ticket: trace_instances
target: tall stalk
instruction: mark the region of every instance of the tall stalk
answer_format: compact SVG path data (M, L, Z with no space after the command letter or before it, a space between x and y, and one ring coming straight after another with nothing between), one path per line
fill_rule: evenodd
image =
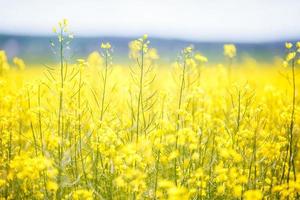
M86 173L84 160L83 153L82 145L83 141L82 130L81 125L82 127L82 123L81 98L82 78L82 74L83 68L85 64L83 60L80 59L78 60L79 64L79 71L78 90L77 103L78 109L77 118L78 128L77 126L79 138L79 155L80 157L82 170L85 182L86 182L86 186L88 184L87 181L87 177Z
M140 70L139 83L138 87L139 87L138 101L137 108L137 114L136 118L137 122L136 135L136 143L138 143L139 136L140 120L140 112L142 101L143 89L143 85L144 69L144 50L143 52L144 43L142 43L141 59L141 63L139 64Z
M295 70L295 66L297 59L299 59L298 53L300 48L300 43L297 42L295 50L293 47L292 43L287 43L285 44L287 51L287 53L286 58L284 62L284 66L289 66L289 62L291 67L292 81L292 87L291 85L292 93L292 105L289 124L287 129L287 133L288 143L285 158L284 163L287 161L287 168L288 166L286 179L287 185L287 189L289 189L290 185L291 178L290 177L292 171L293 175L293 181L296 181L296 171L294 154L296 151L296 147L297 149L294 139L295 141L294 128L295 119L296 99L296 83ZM281 180L281 184L285 176L285 163L282 172ZM298 191L296 194L298 200L299 196ZM290 197L288 194L287 198L289 199Z
M32 120L30 118L30 126L31 130L34 143L35 154L37 157L38 152L37 147L38 149L37 142L35 131L34 129ZM31 101L29 92L27 89L28 103L28 109L31 109Z
M101 110L100 119L102 122L104 115L104 111L105 99L107 83L108 67L108 53L109 52L105 51L105 69L103 81L103 90L102 95L101 106Z
M225 44L224 47L224 56L228 58L229 59L228 70L228 84L231 84L232 80L232 65L234 57L236 57L236 50L237 52L235 45L233 44Z
M179 97L177 109L178 109L177 120L176 127L175 146L175 151L179 150L178 149L178 132L181 127L180 126L180 113L179 113L182 107L183 99L183 95L185 88L186 80L187 64L187 60L192 58L193 48L190 46L189 46L184 49L183 49L181 57L182 61L181 67L182 67L180 83ZM176 186L177 184L177 156L174 160L174 180Z
M294 182L295 180L296 182L296 176L294 156L294 151L293 147L294 143L294 136L293 132L294 130L295 112L296 93L296 89L295 70L295 61L293 58L292 65L292 108L290 120L289 131L289 153L288 168L287 181L289 184L290 178L290 173L293 167Z
M64 79L64 62L63 49L64 51L63 42L63 29L61 29L60 32L60 36L61 38L59 50L60 54L60 82L61 84L59 92L59 99L58 118L58 123L57 121L58 127L58 131L57 129L58 136L61 140L58 144L58 176L57 180L59 188L58 187L57 194L57 199L61 199L62 195L61 181L62 171L62 143L61 145L63 138L63 119L62 115L63 109L63 99Z
M101 122L105 119L104 118L105 112L107 108L106 101L107 91L107 87L109 67L111 64L111 59L112 59L111 55L111 51L112 51L110 43L102 43L101 46L102 51L103 49L102 56L103 56L105 60L104 67L104 74L102 74L103 88L102 87L101 101L101 105L97 104L100 108L100 120ZM103 171L104 169L104 167L101 154L99 150L99 145L97 145L96 150L94 169L95 170L94 173L95 177L94 178L94 183L96 190L97 193L98 191L98 163L100 159L101 164ZM97 134L96 138L97 142L98 144L100 140L100 139ZM100 124L99 128L103 127L102 126L102 123ZM95 98L97 98L96 95Z
M137 100L136 111L135 119L136 125L136 129L135 133L136 137L135 139L136 143L138 143L141 131L146 132L146 127L145 129L146 124L145 113L145 104L144 106L145 100L151 99L151 97L148 98L144 97L144 88L150 84L151 84L154 79L151 81L147 81L147 74L152 70L151 66L148 66L145 64L146 58L148 51L148 43L149 45L148 37L149 36L145 35L143 37L133 41L129 44L130 48L130 54L132 58L136 60L138 67L139 71L137 72L132 69L131 70L133 81L137 84L138 90ZM141 126L143 125L144 127Z
M182 71L180 87L179 99L178 104L178 111L181 109L183 94L184 89L185 85L186 67L186 61L184 60ZM178 148L178 136L177 132L179 131L180 127L179 121L180 119L180 114L178 113L177 116L177 122L176 133L175 148L176 152ZM177 185L177 158L175 158L174 161L174 177L175 185Z
M58 189L56 193L56 197L57 199L61 199L62 198L63 190L61 182L62 182L62 164L63 156L64 148L63 150L64 142L64 115L63 111L64 97L64 93L65 81L67 73L67 67L65 59L65 51L66 47L64 46L68 45L73 37L68 31L68 21L65 19L59 22L59 30L60 31L56 32L56 28L54 28L54 32L57 34L58 42L58 51L60 67L59 80L60 85L59 92L58 114L57 119L57 136L59 139L57 150L58 164L58 174L57 179ZM55 47L55 45L52 41L50 46Z

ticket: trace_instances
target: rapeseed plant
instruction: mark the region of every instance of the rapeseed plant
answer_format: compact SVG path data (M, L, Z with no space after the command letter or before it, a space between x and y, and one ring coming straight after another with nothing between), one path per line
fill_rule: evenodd
M99 51L92 52L87 59L78 59L73 65L68 56L67 51L73 36L69 31L67 20L62 20L54 31L57 35L56 43L51 41L51 47L59 60L58 66L47 66L47 68L32 68L19 58L13 59L14 65L10 65L5 52L0 50L0 199L168 199L172 200L187 199L242 199L249 200L272 199L299 199L300 185L300 155L299 150L300 122L299 101L297 76L298 72L300 43L285 43L287 54L283 63L288 82L278 72L280 64L242 63L236 62L239 68L232 68L233 59L237 56L237 48L232 44L224 46L224 55L230 60L228 65L210 66L208 59L192 46L185 47L180 53L174 70L165 66L158 66L155 61L159 58L157 50L151 47L147 34L129 44L129 56L135 65L128 68L112 64L113 48L110 43L102 43ZM8 70L15 65L21 70ZM223 84L228 80L231 84Z
M0 50L0 75L4 75L2 74L9 70L10 67L8 62L6 52L4 50Z

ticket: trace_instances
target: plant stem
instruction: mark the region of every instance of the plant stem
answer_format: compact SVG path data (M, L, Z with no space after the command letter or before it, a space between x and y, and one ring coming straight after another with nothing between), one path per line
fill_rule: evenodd
M180 90L178 106L178 111L179 112L181 108L182 102L182 98L185 85L185 81L186 65L186 60L184 60L182 73L182 77L181 81ZM177 115L177 124L176 135L175 148L176 152L178 148L178 133L180 126L179 122L180 118L180 114L178 113ZM174 161L174 178L175 184L177 187L177 158L175 158Z
M139 65L140 69L140 73L139 90L138 102L137 109L137 124L136 139L136 143L138 143L139 136L139 132L140 124L139 125L140 119L139 120L140 116L140 110L142 102L143 86L144 67L144 43L142 43L141 58L141 64Z

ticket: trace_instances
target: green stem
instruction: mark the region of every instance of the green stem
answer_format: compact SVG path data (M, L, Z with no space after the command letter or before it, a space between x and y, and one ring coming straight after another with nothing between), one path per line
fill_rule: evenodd
M139 90L138 102L137 109L137 124L136 139L136 143L138 143L139 136L140 120L140 111L142 102L143 86L144 67L144 43L142 43L141 58L140 71L141 69L140 73Z
M185 81L186 65L186 60L184 60L182 73L182 77L181 81L180 90L178 106L178 111L179 112L181 108L182 102L182 98L185 85ZM176 152L178 148L178 133L180 126L179 122L180 118L180 114L178 113L177 117L177 124L176 135L175 148ZM174 161L174 180L176 187L177 185L177 158L175 158Z

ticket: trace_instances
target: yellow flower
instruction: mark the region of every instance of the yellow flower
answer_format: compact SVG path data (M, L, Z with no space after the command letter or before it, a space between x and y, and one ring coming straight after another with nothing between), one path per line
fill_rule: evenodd
M63 19L63 24L64 26L68 26L69 23L67 19Z
M16 65L19 70L24 70L25 68L25 64L23 60L17 57L14 57L13 59L13 63Z
M2 179L0 179L0 188L4 187L6 183L6 181Z
M187 189L182 187L172 187L167 190L168 194L168 200L188 200L189 198L189 194Z
M237 162L241 162L243 159L241 155L236 152L237 151L232 150L231 153L231 154L233 161Z
M174 186L174 182L168 180L162 179L164 180L160 180L158 183L158 186L162 188L169 188Z
M192 68L194 68L196 65L196 63L194 59L192 58L187 58L186 61L186 65Z
M204 63L208 62L208 61L207 57L204 56L200 53L196 53L198 54L194 54L196 55L194 56L196 60L200 62L200 63Z
M83 59L77 59L77 61L78 65L82 66L87 64L85 60Z
M261 200L263 197L262 192L259 190L249 190L245 192L244 195L244 199L247 200Z
M0 50L0 61L1 63L6 62L7 62L7 58L6 53L4 50Z
M129 44L129 50L130 48L129 56L130 58L135 59L143 52L145 54L149 53L148 52L148 46L150 42L150 41L147 40L148 36L148 35L144 34L146 35L142 35L144 36L136 40L131 41Z
M236 48L234 44L225 44L224 47L224 55L230 58L234 58L236 55Z
M245 175L242 175L238 178L239 182L240 183L247 183L248 179Z
M58 186L56 182L50 181L47 183L47 190L51 192L56 192L58 188Z
M130 49L129 53L129 57L133 59L137 58L138 57L141 50L142 46L140 43L140 41L136 40L132 41L129 44L129 49Z
M60 30L58 33L55 26L53 29L52 29L54 33L57 33L60 37L61 35L60 31L62 31L65 33L68 33L68 27L69 23L67 19L62 19L62 20L58 22L58 25ZM69 34L69 38L73 38L73 35L71 34ZM64 40L63 39L59 37L59 40L60 42Z
M186 48L184 48L183 52L186 54L188 54L192 52L194 48L192 45L187 46Z
M102 49L110 49L111 48L111 44L109 43L102 43L101 46Z
M9 70L10 67L7 60L7 56L5 51L4 50L0 50L0 75L5 71Z
M225 187L222 185L221 185L217 187L217 194L220 195L224 194L225 190Z
M243 189L241 185L236 185L233 187L233 191L231 192L233 192L233 196L238 198L239 197L241 196L242 192Z
M148 58L152 60L156 60L159 59L159 56L156 49L154 48L149 48L147 55L147 59Z
M199 154L200 153L196 152L192 154L191 158L192 160L196 160L199 159Z
M126 185L126 181L125 183L124 179L120 176L116 178L115 181L116 185L119 187L125 187Z
M93 195L91 191L83 189L78 189L80 190L76 190L73 194L73 196L72 196L74 200L91 200L93 199Z
M236 48L234 44L225 44L224 47L224 55L230 58L232 58L236 56Z
M293 46L293 44L289 42L287 42L286 41L285 46L287 49L291 49Z
M100 54L96 51L93 51L95 52L90 53L87 59L87 61L89 65L89 66L98 67L96 66L101 66L103 62L103 60Z
M179 152L177 149L176 151L172 151L169 155L169 159L168 157L169 161L170 161L178 157L179 156Z
M143 37L144 40L147 40L148 38L148 34L144 34Z
M286 57L286 61L290 61L295 58L296 54L296 52L292 52L288 53Z

